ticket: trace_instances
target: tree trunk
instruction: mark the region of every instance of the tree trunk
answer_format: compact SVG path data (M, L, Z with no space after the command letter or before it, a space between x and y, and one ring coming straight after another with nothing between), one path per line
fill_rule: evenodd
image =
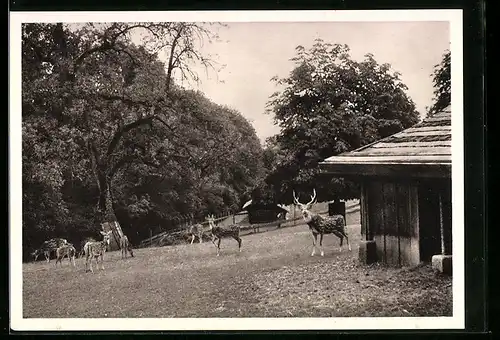
M98 208L100 212L104 222L110 222L117 221L114 211L112 201L111 189L111 185L109 179L107 179L105 175L101 175L99 179L99 195Z

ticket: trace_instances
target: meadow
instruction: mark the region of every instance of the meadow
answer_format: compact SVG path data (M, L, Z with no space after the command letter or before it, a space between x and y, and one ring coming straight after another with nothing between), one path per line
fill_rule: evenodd
M243 236L242 252L238 252L236 241L224 238L221 245L221 255L217 258L214 245L210 242L151 248L135 249L133 258L121 259L120 252L106 252L104 264L105 270L85 273L85 259L77 259L75 268L65 259L63 266L55 267L55 261L23 264L23 318L88 318L249 317L307 317L452 316L452 291L451 278L434 272L427 264L413 268L388 268L381 265L363 265L358 262L358 246L360 239L359 215L347 217L352 252L345 247L339 252L339 239L329 234L324 239L325 256L311 257L311 236L307 226L301 223L297 225Z

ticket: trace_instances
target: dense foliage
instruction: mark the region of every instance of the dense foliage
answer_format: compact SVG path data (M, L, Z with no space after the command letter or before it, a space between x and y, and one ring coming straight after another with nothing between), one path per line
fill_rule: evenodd
M253 127L235 110L212 103L200 93L186 90L175 84L173 76L198 79L191 66L194 61L211 68L214 64L209 56L203 56L198 48L200 42L217 38L208 26L190 23L115 23L107 25L24 24L22 31L22 70L23 244L26 249L36 246L48 237L64 237L76 243L85 236L94 236L103 221L117 219L134 243L148 236L150 228L159 226L163 229L172 227L177 217L190 213L195 218L206 214L238 209L263 172L261 164L262 149ZM133 37L141 36L141 45L133 44ZM159 61L159 53L167 54L167 62Z
M288 203L292 202L292 190L295 189L308 197L314 187L318 191L318 201L354 198L358 196L357 186L342 179L326 177L319 173L318 163L328 157L352 150L405 129L418 122L419 115L413 102L406 93L407 87L402 83L398 72L392 72L389 64L379 64L370 53L361 62L351 59L348 46L328 43L317 39L315 44L308 50L301 46L296 47L296 56L292 59L297 64L289 76L282 79L275 77L274 80L282 89L271 96L268 107L282 131L279 135L268 140L268 145L265 153L268 158L273 158L272 169L263 186L274 193L277 200Z
M431 116L445 108L450 104L451 100L451 53L448 49L443 55L441 62L434 67L434 71L432 75L433 79L434 91L434 95L433 104L429 110L427 115Z

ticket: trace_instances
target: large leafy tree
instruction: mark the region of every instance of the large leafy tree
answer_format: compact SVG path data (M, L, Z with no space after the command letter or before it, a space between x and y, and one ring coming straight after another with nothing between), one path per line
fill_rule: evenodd
M451 53L448 49L443 55L442 59L440 63L434 66L434 71L431 76L433 77L434 93L433 104L430 108L428 112L428 116L431 116L436 113L440 111L449 105L451 101Z
M291 202L291 191L295 189L309 193L315 187L317 191L319 200L343 198L352 198L358 195L356 186L341 179L327 179L319 173L318 163L328 157L352 150L397 132L418 122L419 115L413 102L406 93L407 87L401 82L399 73L391 71L391 66L387 63L379 64L370 53L361 61L355 61L350 57L348 45L330 44L318 39L309 50L299 45L296 49L297 55L292 59L296 64L289 76L281 79L272 78L282 89L271 96L268 107L281 131L277 137L269 142L280 151L274 168L267 178L268 183L284 202Z
M191 74L196 80L198 76L191 71L189 64L195 60L207 66L212 65L210 59L203 57L197 49L196 40L205 38L210 39L213 35L204 26L190 23L114 23L110 25L85 25L81 27L69 27L62 24L49 25L27 24L23 26L23 117L27 125L35 126L28 117L41 117L38 121L61 145L50 144L57 156L81 157L73 163L83 166L91 166L98 191L97 207L103 217L109 220L115 220L111 198L111 184L116 173L125 166L138 162L151 166L159 165L150 156L156 152L152 142L145 137L144 130L160 124L168 138L179 147L185 145L174 129L180 115L173 77L175 70L184 78ZM143 35L144 46L137 46L131 43L132 35L137 30ZM157 52L167 52L168 61L165 65L157 60ZM47 125L46 117L51 117L52 128ZM50 163L52 158L38 155ZM59 168L48 165L53 173ZM59 132L65 135L55 137Z
M117 219L128 227L158 224L187 213L201 214L207 211L218 212L239 206L240 196L253 186L260 173L260 145L252 127L238 112L212 103L201 94L182 89L173 80L184 77L198 80L198 76L192 72L191 63L197 61L210 68L212 61L199 53L197 45L201 38L211 39L215 36L203 25L187 23L170 23L124 24L117 23L109 25L66 26L61 24L27 24L23 26L23 57L22 61L23 83L23 224L26 243L68 231L78 235L106 219ZM141 46L132 43L133 34L142 34ZM158 60L158 53L166 53L167 63Z

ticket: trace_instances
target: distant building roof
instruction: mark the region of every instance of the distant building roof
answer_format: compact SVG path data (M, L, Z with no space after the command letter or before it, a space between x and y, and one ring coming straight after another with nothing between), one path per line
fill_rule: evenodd
M326 173L342 175L385 175L390 176L403 174L418 177L451 177L451 110L449 106L440 112L405 130L355 150L327 158L320 164L320 168Z

